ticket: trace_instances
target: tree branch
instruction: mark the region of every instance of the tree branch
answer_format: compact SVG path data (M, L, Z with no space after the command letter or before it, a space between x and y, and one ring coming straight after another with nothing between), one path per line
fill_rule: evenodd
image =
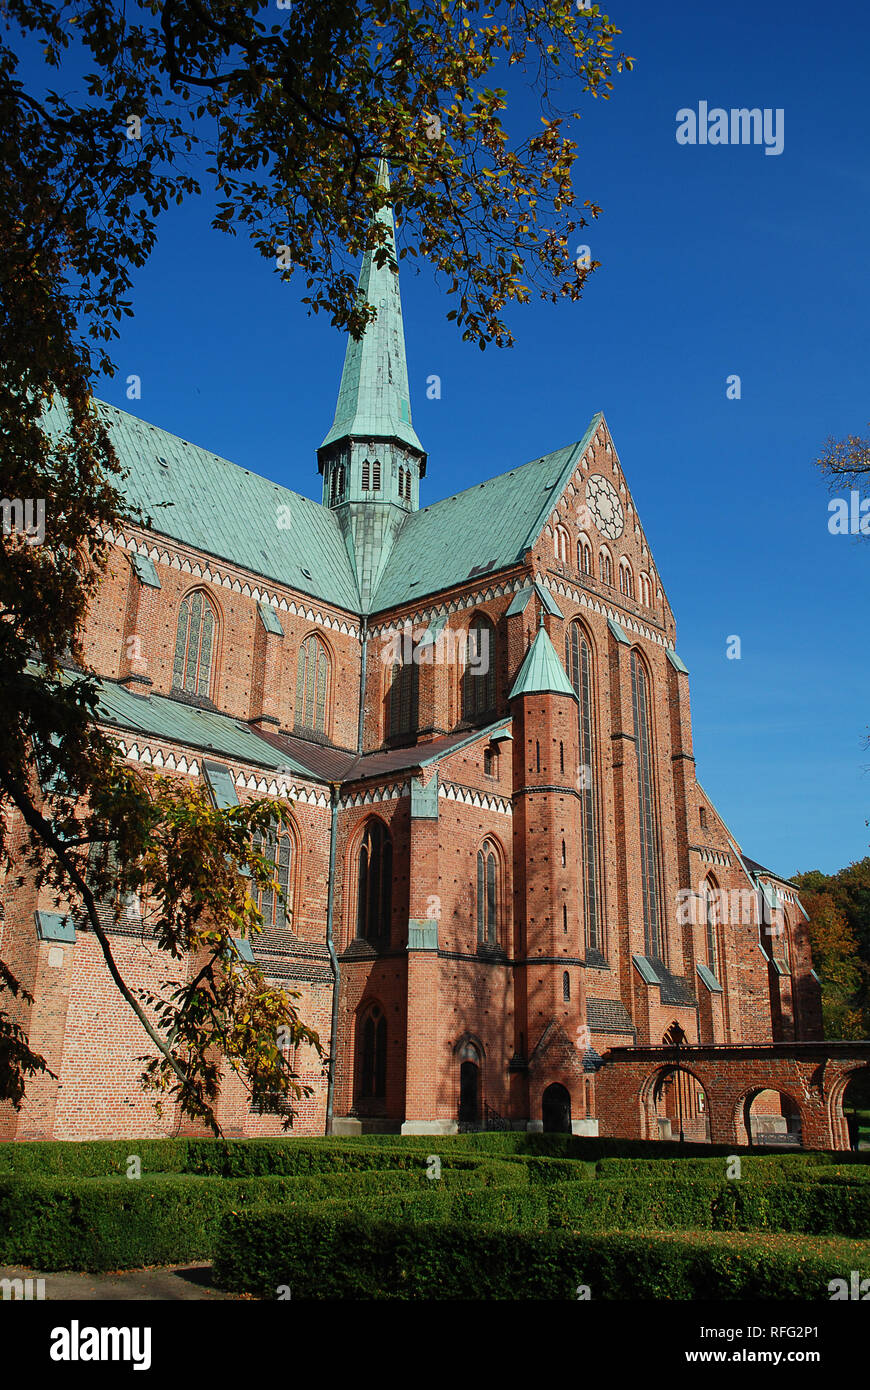
M154 1028L121 976L111 951L108 939L99 921L94 895L67 851L65 842L59 839L49 822L36 810L29 798L4 770L0 768L0 787L20 811L25 821L53 853L80 893L93 931L99 943L110 974L121 994L138 1019L151 1040L165 1058L182 1083L185 1092L193 1092L192 1083L167 1045ZM219 1136L220 1129L212 1115L208 1121Z

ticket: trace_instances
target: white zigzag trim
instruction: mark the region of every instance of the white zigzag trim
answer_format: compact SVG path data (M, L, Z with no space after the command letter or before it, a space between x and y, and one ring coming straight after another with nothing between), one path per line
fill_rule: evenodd
M405 781L398 783L394 783L381 787L354 794L341 799L340 805L342 809L378 804L385 801L397 800L410 795L410 781Z
M107 530L104 534L106 540L122 549L149 556L155 562L184 573L188 573L218 587L225 588L255 600L268 603L279 611L297 614L321 626L359 639L360 629L345 619L333 618L309 607L300 606L273 591L259 588L210 566L208 562L191 562L165 550L159 551L155 545L149 548L148 543ZM300 597L300 605L305 601Z
M478 792L450 783L440 783L439 788L439 797L479 808L493 811L503 814L512 815L512 804L503 798L487 793Z

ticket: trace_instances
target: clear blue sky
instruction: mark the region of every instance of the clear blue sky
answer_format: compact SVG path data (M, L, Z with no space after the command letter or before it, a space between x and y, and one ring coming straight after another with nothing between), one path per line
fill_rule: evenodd
M826 436L864 431L869 415L870 106L867 82L870 22L865 4L709 4L680 0L662 6L634 1L608 8L637 67L617 80L611 101L586 103L575 187L605 210L584 236L602 264L578 304L533 304L512 315L518 345L508 352L467 346L444 316L451 305L428 271L404 270L402 284L414 422L430 457L424 504L579 438L594 411L604 409L676 617L678 650L690 669L697 776L748 854L784 873L817 866L829 872L869 852L870 751L861 746L870 724L869 541L829 535L826 486L812 464ZM314 452L332 421L345 344L324 318L306 316L301 281L284 285L245 242L210 231L207 201L166 215L159 248L134 285L135 314L116 349L120 375L100 387L104 398L310 496L320 496ZM702 101L714 106L784 109L784 152L767 156L762 146L677 145L676 112ZM431 372L442 377L442 400L427 401L424 382ZM126 374L142 376L142 400L125 400ZM726 400L726 376L741 376L742 399ZM726 660L726 639L740 636L742 659Z

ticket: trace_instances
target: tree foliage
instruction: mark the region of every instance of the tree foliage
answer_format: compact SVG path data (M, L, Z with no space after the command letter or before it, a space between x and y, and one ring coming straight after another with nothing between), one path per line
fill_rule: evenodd
M502 312L509 303L527 301L534 285L546 298L578 297L591 266L577 256L571 238L601 209L589 198L579 207L571 176L577 146L568 129L579 114L582 95L609 97L614 73L631 66L631 57L613 50L618 30L596 5L584 10L572 0L416 0L290 0L277 10L271 0L147 0L136 8L85 0L55 6L44 0L7 0L8 19L40 43L47 64L57 68L70 52L93 63L86 102L48 90L40 100L16 83L13 53L5 49L4 76L20 132L39 153L39 169L64 196L64 215L52 232L69 246L87 307L118 314L129 266L142 264L154 242L156 214L200 186L183 160L202 166L221 199L214 225L232 233L243 226L267 260L285 245L291 253L285 273L306 276L306 303L357 335L376 307L358 304L353 264L363 249L384 245L384 231L372 218L387 196L374 179L378 158L387 158L393 177L391 200L406 243L400 253L426 259L459 299L452 313L472 341L512 341ZM517 96L525 85L534 95L533 130L512 131L527 118ZM487 84L514 79L514 105L505 86Z
M801 892L801 900L809 916L809 929L814 966L821 980L824 1029L827 1038L865 1039L870 1033L870 856L830 875L814 870L794 875L793 880Z
M843 485L850 486L859 485L870 471L870 438L851 434L839 440L830 435L826 441L816 463L834 491Z

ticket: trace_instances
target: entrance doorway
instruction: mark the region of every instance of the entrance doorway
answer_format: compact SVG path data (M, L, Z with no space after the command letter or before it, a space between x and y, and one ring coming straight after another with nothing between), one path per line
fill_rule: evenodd
M464 1125L476 1126L479 1119L479 1068L476 1063L466 1059L460 1065L459 1124Z
M566 1133L571 1133L571 1099L568 1090L559 1083L553 1083L544 1090L542 1098L542 1110L543 1128L545 1132Z

